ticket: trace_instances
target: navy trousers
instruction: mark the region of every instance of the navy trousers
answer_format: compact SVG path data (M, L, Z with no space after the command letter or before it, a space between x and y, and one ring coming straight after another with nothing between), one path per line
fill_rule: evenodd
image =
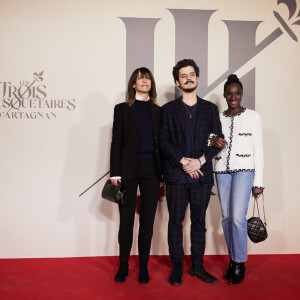
M206 235L205 220L206 212L210 198L211 186L206 186L199 183L188 183L186 184L167 184L166 189L167 203L169 212L168 235L169 252L172 263L183 262L184 256L182 223L184 219L188 203L190 203L191 231L190 235L191 241L191 256L193 264L199 265L203 265L203 259L205 248L205 233Z

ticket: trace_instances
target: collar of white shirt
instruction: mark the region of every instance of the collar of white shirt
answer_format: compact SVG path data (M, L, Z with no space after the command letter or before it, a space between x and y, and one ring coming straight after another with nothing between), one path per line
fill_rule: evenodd
M137 94L135 96L136 100L138 100L143 101L143 97ZM149 94L148 97L146 101L149 101L150 99Z

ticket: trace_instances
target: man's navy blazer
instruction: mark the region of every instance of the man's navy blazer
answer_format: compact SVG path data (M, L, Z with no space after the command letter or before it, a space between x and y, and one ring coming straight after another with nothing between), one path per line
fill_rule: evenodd
M164 181L167 183L175 183L180 179L182 166L179 161L186 156L186 148L185 125L182 107L182 96L164 105L161 111L161 120L159 136L160 140L160 146L164 155ZM212 160L216 154L221 150L213 146L208 146L208 139L211 132L223 138L218 109L216 105L208 101L202 99L197 96L197 106L194 114L197 114L194 145L194 158L200 158L204 153L206 162L202 167L201 170L204 174L204 184L214 184L213 175Z

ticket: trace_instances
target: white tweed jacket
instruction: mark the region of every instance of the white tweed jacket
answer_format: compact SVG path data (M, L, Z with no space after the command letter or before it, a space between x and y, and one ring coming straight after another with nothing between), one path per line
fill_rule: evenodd
M228 142L227 146L221 150L215 158L215 173L231 173L241 171L254 171L254 181L253 186L259 188L264 188L263 181L264 158L263 157L263 137L261 119L260 114L255 111L247 109L235 116L226 116L224 112L219 114L222 125L222 131L224 135L224 139Z

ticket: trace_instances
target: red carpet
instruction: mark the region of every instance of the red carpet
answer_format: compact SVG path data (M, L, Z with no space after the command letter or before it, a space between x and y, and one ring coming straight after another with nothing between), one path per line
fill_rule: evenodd
M149 264L150 283L146 285L138 284L138 256L132 256L130 262L129 275L124 283L118 284L113 281L118 265L118 257L64 258L42 259L0 259L0 300L35 299L53 299L58 300L79 299L83 300L96 299L151 299L155 300L162 299L300 299L300 255L250 255L246 265L246 279L240 285L230 286L221 278L227 266L228 256L205 256L205 268L221 281L216 284L207 284L196 278L191 277L188 272L191 264L190 256L185 258L185 266L182 286L173 287L167 282L172 267L168 256L151 256Z

